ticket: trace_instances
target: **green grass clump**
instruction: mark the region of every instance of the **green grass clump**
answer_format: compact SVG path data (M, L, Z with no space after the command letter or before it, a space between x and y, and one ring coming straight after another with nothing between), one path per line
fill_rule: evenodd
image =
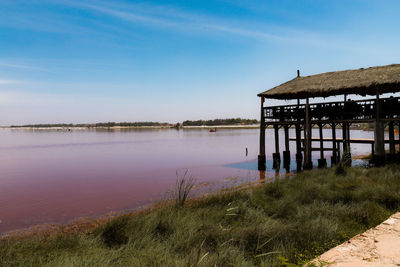
M170 205L141 214L120 216L97 228L88 234L58 234L54 237L33 237L0 241L0 265L5 266L286 266L304 264L327 250L380 223L400 208L400 166L393 165L382 168L365 169L361 168L347 168L345 173L335 174L335 170L331 169L304 172L292 178L281 178L273 182L237 192L215 194L195 201L190 201L185 205Z

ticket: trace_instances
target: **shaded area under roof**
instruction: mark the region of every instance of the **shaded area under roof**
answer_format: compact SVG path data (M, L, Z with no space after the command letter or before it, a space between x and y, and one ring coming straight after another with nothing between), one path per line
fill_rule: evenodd
M394 64L390 65L333 72L328 72L309 76L297 77L289 81L264 92L257 95L266 98L279 99L294 99L310 97L325 97L337 95L351 94L368 95L375 95L377 91L380 93L400 92L400 64Z

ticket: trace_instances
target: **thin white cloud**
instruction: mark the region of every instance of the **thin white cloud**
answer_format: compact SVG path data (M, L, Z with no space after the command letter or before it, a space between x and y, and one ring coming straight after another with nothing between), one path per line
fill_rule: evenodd
M305 41L295 34L302 35L305 33L300 32L295 29L291 29L279 27L272 25L260 25L258 22L255 26L252 21L232 21L204 15L196 14L176 9L168 6L136 4L124 5L113 2L112 4L100 1L82 1L78 2L60 2L60 3L92 11L128 22L152 27L165 28L181 31L196 31L205 32L224 33L249 38L256 39L262 41L285 41L289 42L298 41ZM242 25L247 25L247 27L241 26Z
M257 22L248 20L223 19L216 17L184 11L170 6L166 6L150 4L123 4L117 1L110 2L91 0L87 1L59 1L60 4L72 6L115 18L135 25L139 24L143 26L181 31L186 32L191 34L195 32L219 34L226 34L264 42L272 42L288 44L301 44L315 47L319 47L339 49L358 52L357 48L360 44L356 41L350 41L346 36L328 35L324 33L311 32L307 30L295 28L285 27Z
M3 68L7 68L18 69L27 70L42 71L47 71L45 72L49 71L45 69L40 67L23 64L16 63L4 62L0 61L0 69Z
M13 80L3 79L0 78L0 85L8 85L17 84L21 84L22 82L17 80Z

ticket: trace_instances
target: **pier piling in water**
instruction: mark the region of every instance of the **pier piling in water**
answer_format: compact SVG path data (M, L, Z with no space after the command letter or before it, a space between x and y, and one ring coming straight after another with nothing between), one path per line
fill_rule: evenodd
M289 139L289 127L288 125L284 125L285 143L285 151L283 151L283 167L288 171L290 171L290 156Z
M319 130L320 146L320 159L318 159L318 168L325 168L326 166L326 159L324 157L324 148L323 131L323 125L320 123L318 123Z
M337 144L336 137L336 124L334 123L331 124L332 136L332 151L331 162L331 166L335 165L338 161L337 158L338 160L337 153L338 155L336 144Z
M296 124L295 126L296 136L296 168L297 172L300 172L302 169L302 165L303 157L301 143L301 128L300 124Z
M275 135L275 153L273 153L273 169L277 170L280 169L281 157L280 158L279 145L279 128L277 124L275 127L274 125Z

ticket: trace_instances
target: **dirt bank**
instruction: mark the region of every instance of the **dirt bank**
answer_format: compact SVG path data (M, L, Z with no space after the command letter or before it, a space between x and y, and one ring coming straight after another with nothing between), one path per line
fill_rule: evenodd
M326 265L338 267L353 266L400 266L400 211L376 227L372 228L367 231L352 238L348 241L330 250L323 254L314 261L318 266L322 265Z

